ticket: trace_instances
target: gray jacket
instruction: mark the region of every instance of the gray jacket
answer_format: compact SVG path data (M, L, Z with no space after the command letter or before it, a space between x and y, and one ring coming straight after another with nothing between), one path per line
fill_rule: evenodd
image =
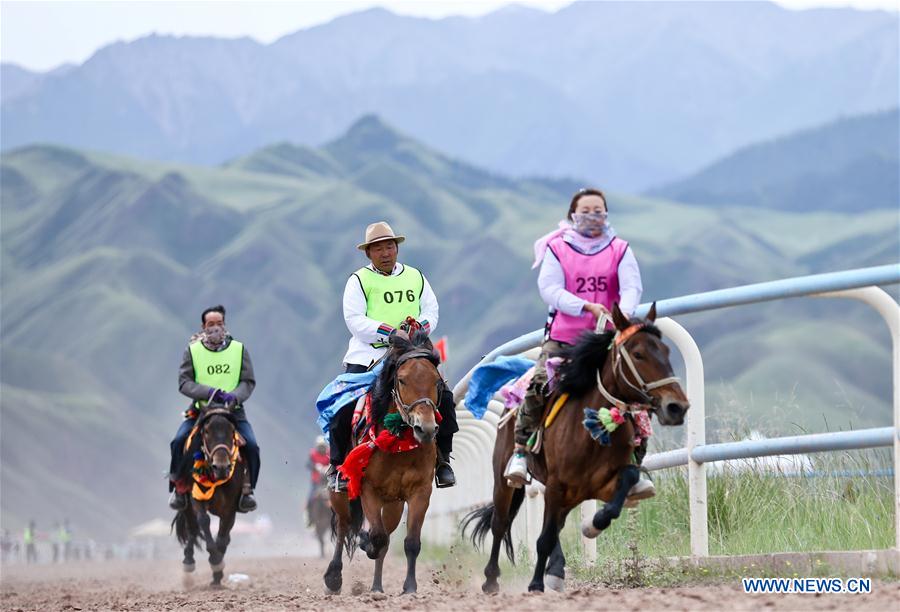
M213 390L211 387L196 382L190 347L186 347L179 371L179 392L193 400L208 400ZM252 363L246 346L243 347L242 364L238 386L231 393L235 395L240 406L239 413L243 412L242 405L251 396L256 384ZM227 348L233 338L229 336L220 350Z

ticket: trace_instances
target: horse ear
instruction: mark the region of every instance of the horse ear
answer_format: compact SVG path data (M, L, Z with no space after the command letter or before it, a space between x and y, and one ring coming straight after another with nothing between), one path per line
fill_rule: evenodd
M654 301L651 306L646 317L647 320L651 323L655 321L657 315L656 314L656 302Z
M618 302L613 302L612 313L613 322L617 330L621 331L627 328L630 324L629 320L625 316L621 311L619 307Z

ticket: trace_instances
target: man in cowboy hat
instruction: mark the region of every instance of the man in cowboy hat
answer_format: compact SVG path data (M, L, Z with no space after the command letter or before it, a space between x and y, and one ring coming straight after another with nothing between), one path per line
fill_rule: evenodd
M343 310L345 322L351 334L348 350L343 359L346 374L364 372L384 355L387 349L389 336L410 316L415 318L426 332L431 333L438 323L439 306L431 286L419 270L397 262L399 244L405 240L404 236L396 235L389 224L383 221L370 224L366 229L364 242L358 245L358 249L364 251L371 263L359 269L348 278L343 295ZM438 450L437 487L449 487L455 485L455 476L449 464L453 434L458 430L452 393L445 386L438 408L443 419L436 440ZM330 457L329 484L333 490L345 490L346 484L335 469L342 464L350 447L350 426L353 410L353 403L341 408L332 419L330 426Z

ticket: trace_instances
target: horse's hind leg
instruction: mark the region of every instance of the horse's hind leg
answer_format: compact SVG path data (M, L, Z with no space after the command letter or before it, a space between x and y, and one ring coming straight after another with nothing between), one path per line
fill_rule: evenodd
M500 550L507 532L510 527L510 509L515 489L506 485L501 474L499 481L495 473L495 487L493 501L494 505L491 521L492 545L489 560L483 571L486 579L482 586L483 593L494 593L499 591L499 577L501 573L499 565Z
M348 497L344 494L334 493L331 498L336 523L333 556L323 577L327 594L340 594L342 586L342 556L346 540L351 528L351 517Z
M389 539L390 535L397 527L401 519L403 508L402 502L388 503L383 507L382 514L382 524L388 539L387 543L380 551L379 555L376 560L372 588L372 592L383 592L382 578L383 564L389 548Z
M565 557L558 536L557 542L555 547L550 555L544 581L546 586L555 591L562 592L565 590ZM558 533L561 532L563 525L559 529Z
M416 569L416 561L421 549L421 531L429 504L430 504L430 485L426 490L422 491L408 501L407 535L404 541L404 549L407 559L407 573L403 588L403 595L417 592Z

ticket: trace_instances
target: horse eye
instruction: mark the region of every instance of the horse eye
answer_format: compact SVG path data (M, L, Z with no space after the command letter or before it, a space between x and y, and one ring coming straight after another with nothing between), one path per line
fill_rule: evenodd
M644 357L643 353L639 352L636 352L632 354L635 359L642 360L644 359Z
M405 385L406 384L404 380L400 379L398 379L398 383L401 385Z

